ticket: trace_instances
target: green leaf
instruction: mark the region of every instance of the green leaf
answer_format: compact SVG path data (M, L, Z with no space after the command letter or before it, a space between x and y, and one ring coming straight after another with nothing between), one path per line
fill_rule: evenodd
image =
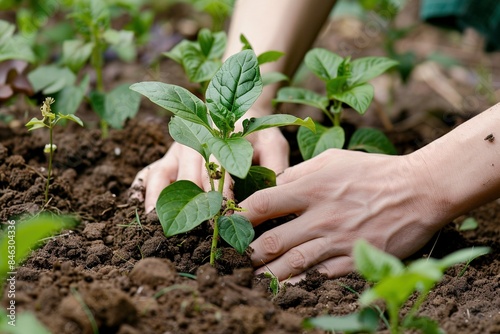
M0 20L0 62L6 60L13 59L24 60L31 63L35 62L36 57L31 48L29 39L26 38L20 35L14 35L15 27L14 25L4 20Z
M103 37L110 45L111 49L117 53L118 57L124 61L129 62L133 61L136 57L136 49L134 43L134 33L131 31L122 30L118 31L113 29L108 29L104 32Z
M234 196L238 201L242 201L257 191L263 189L270 187L276 186L276 175L274 171L265 167L261 166L251 166L247 175L244 179L233 176L234 184Z
M379 316L377 312L370 308L365 308L358 312L343 316L321 316L314 318L305 319L303 323L304 328L309 329L317 328L326 331L330 331L334 332L339 331L349 333L373 333L378 329Z
M213 137L208 140L208 146L211 152L226 170L227 172L240 178L245 178L250 168L253 155L253 149L251 144L245 139L241 137L236 137L224 139Z
M240 41L243 45L242 50L253 50L253 48L244 34L240 34Z
M350 85L355 85L365 83L370 80L380 75L385 72L392 67L397 66L398 62L388 58L384 57L365 57L354 60L350 63L351 65L351 74Z
M416 317L405 317L401 325L406 329L415 329L420 331L424 334L444 334L445 332L441 330L437 322L427 317L423 316Z
M369 84L363 84L349 89L350 90L334 93L333 93L328 97L338 100L347 104L357 111L357 113L364 114L368 108L373 98L374 94L373 86Z
M386 303L391 304L398 308L402 306L412 294L420 286L422 282L427 281L427 277L423 277L417 273L412 273L404 272L394 276L387 276L371 289L367 290L360 295L359 302L363 305L368 305L379 299L384 299Z
M209 29L204 28L199 31L198 36L198 42L202 53L205 57L209 57L213 44L214 46L215 39Z
M327 95L330 96L333 94L341 92L345 90L347 85L347 81L349 78L349 76L340 76L328 81L326 85Z
M273 104L280 103L297 103L312 106L324 111L324 112L328 112L327 109L329 102L328 98L306 89L293 87L284 87L278 91L277 97L273 100Z
M140 95L134 92L129 89L129 84L123 84L116 87L105 96L105 114L103 118L110 126L116 129L121 129L126 119L135 117L139 109L140 99Z
M385 135L382 131L376 129L370 128L360 128L355 131L349 142L348 149L353 150L362 150L371 153L396 154L397 152L395 147Z
M400 260L395 257L380 250L371 245L363 239L356 241L353 250L354 261L356 269L369 281L377 282L382 280L387 277L396 275L403 271L404 267Z
M32 131L40 128L47 127L48 127L43 121L36 118L32 118L30 121L25 124L25 125L28 129L28 131Z
M55 100L54 109L58 110L65 114L75 114L80 105L84 98L89 86L90 80L89 75L86 75L78 86L67 86L57 93Z
M62 63L70 68L73 72L77 73L85 64L90 57L94 44L92 43L86 43L81 40L68 40L63 42Z
M199 47L192 45L188 45L184 51L183 54L182 64L187 75L190 81L199 83L206 82L212 79L221 66L221 62L219 59L211 60L206 58L199 49Z
M62 119L64 119L72 121L83 127L84 126L82 121L78 116L70 114L69 115L59 114L57 115Z
M2 258L0 262L0 279L3 281L8 272L12 272L39 244L42 239L52 236L58 233L63 229L71 228L75 226L77 222L72 217L66 216L60 216L43 213L26 220L21 221L16 224L13 220L9 220L8 225L0 239L0 254ZM13 241L15 245L15 249L13 252L11 247ZM14 256L10 259L8 255Z
M187 48L187 46L192 44L193 42L187 40L183 40L179 43L173 48L168 52L165 52L162 54L169 58L182 65L183 56L185 48Z
M258 64L257 59L253 51L249 50L244 50L232 56L223 64L221 68L210 82L206 92L206 100L212 119L217 127L224 133L228 133L234 130L234 124L253 104L262 92L263 87Z
M266 64L264 63L274 62L278 60L283 56L284 56L284 53L279 51L268 51L261 54L257 57L259 65Z
M468 248L459 250L439 260L439 265L443 270L452 266L459 263L467 263L478 257L489 253L492 250L488 247L474 247L472 248Z
M344 59L343 58L328 50L320 48L316 48L309 51L306 55L304 60L305 66L321 79L325 81L328 81L337 77L338 68Z
M179 86L167 84L159 82L140 82L130 86L131 89L145 96L158 105L170 111L175 115L188 121L206 126L209 130L211 127L208 118L206 106L203 101L187 90Z
M262 78L263 86L269 85L272 84L283 81L289 81L289 78L285 75L279 72L267 72L263 74L262 73Z
M297 135L299 149L304 160L310 159L331 148L337 148L341 149L343 147L345 140L345 135L344 131L341 127L337 126L329 128L325 127L318 123L316 123L316 133L304 127L299 128Z
M462 231L474 230L477 229L478 225L477 220L472 217L467 217L460 225L459 230Z
M230 245L234 248L241 254L243 254L253 239L255 234L252 224L244 217L238 214L234 214L229 216L221 216L218 220L219 233L222 238Z
M65 87L74 85L76 81L76 76L69 68L65 67L62 68L55 65L48 65L39 67L33 71L28 74L28 78L36 93L37 92L42 91L43 95L48 95L53 94L60 91Z
M3 323L0 322L0 332L6 334L24 334L28 333L47 334L52 334L37 318L34 314L28 311L24 311L17 315L16 319L15 326L10 326L7 322ZM4 319L7 315L1 311L0 314Z
M206 193L193 182L185 180L181 180L173 183L168 186L161 192L156 204L156 210L166 236L170 236L189 231L203 222L215 216L221 208L222 202L222 195L214 190Z
M252 118L243 120L243 136L246 136L254 132L268 128L275 127L293 125L304 126L311 130L311 131L315 131L315 125L311 118L307 118L303 120L294 116L285 114L276 114L272 115L269 115L258 118Z
M210 153L206 144L209 138L213 137L212 133L207 130L207 128L199 124L189 122L173 115L169 123L169 133L172 138L179 143L187 146L192 148L201 154L208 163L209 159Z

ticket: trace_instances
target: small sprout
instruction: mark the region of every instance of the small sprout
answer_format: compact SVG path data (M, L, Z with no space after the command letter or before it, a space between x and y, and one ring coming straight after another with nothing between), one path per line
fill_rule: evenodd
M53 129L58 122L62 119L70 120L82 126L83 126L83 122L77 116L73 115L65 115L58 113L52 112L51 105L56 101L51 97L47 97L44 101L40 109L42 115L42 119L32 118L26 125L29 131L45 127L49 128L49 143L44 146L44 153L48 154L48 168L46 185L45 190L45 203L47 204L49 200L48 195L50 185L50 181L52 173L52 162L54 153L57 147L53 142Z

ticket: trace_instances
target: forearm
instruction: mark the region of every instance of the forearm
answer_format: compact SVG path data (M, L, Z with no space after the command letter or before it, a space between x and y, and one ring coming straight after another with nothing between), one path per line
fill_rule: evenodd
M427 175L431 190L427 195L436 202L439 218L443 222L448 221L496 198L500 197L500 104L497 104L458 127L449 133L433 142L410 156L410 168L414 168L427 171ZM488 140L490 134L499 138Z
M229 33L225 58L241 50L240 34L244 34L257 54L272 50L280 51L285 54L279 61L262 65L262 73L276 71L291 76L300 64L305 54L310 48L326 20L336 0L238 0L233 13ZM256 107L269 110L268 104L275 95L278 85L266 86L261 97L256 103Z

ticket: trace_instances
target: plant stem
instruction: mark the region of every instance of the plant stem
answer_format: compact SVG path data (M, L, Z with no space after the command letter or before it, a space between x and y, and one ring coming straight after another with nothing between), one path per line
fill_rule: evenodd
M213 229L214 229L213 233L212 240L210 255L210 263L213 267L215 265L216 249L217 251L218 237L219 232L218 229L218 220L220 216L221 215L216 215L214 218Z
M210 263L213 267L215 264L215 258L217 249L219 232L218 225L218 220L221 215L219 212L214 218L213 229L214 229L213 233L212 240L210 255ZM225 174L225 168L221 166L221 177L218 184L218 192L222 194L224 188Z
M53 147L53 129L51 125L49 128L49 146L50 144L49 152L48 169L46 185L45 194L45 204L49 203L48 202L48 197L50 182L52 167Z
M340 126L340 113L335 113L334 116L334 126Z
M399 320L398 307L394 305L388 305L388 306L390 325L390 333L393 334L398 334L400 333L399 328Z

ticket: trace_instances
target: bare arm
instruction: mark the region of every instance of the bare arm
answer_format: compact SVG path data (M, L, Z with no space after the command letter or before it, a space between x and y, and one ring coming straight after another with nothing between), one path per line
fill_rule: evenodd
M238 0L233 13L228 38L228 46L226 50L225 58L241 50L240 34L244 34L251 44L257 54L272 50L281 51L286 55L277 62L263 65L262 72L278 71L289 76L293 75L306 53L310 48L324 25L336 1L334 0ZM256 106L270 110L270 101L275 95L278 86L274 85L270 87L266 87Z

